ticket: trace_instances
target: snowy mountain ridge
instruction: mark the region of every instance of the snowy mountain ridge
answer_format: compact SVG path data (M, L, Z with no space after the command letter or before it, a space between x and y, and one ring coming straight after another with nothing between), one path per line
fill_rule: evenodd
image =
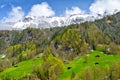
M60 26L58 27L65 26L72 24L82 23L86 21L95 21L93 20L102 18L108 14L106 12L104 15L96 14L77 14L69 16L61 17L39 17L31 16L27 16L22 20L17 21L19 22L14 22L10 23L12 22L1 24L0 25L0 30L7 30L5 29L14 30L12 29L18 30L22 30L28 28L26 27L41 28L45 28L56 27Z
M41 28L58 27L57 26L61 27L59 26L68 26L66 25L81 23L87 21L94 21L96 19L102 18L102 16L94 15L88 15L90 14L83 15L75 14L77 15L73 15L64 17L38 17L28 16L26 17L22 20L14 24L12 28L15 29L24 29L28 27Z

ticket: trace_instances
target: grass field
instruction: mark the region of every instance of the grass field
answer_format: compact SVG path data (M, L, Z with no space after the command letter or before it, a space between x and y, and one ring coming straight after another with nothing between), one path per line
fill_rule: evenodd
M120 56L107 55L102 53L103 52L98 51L95 51L91 52L92 53L86 55L79 58L76 58L75 60L68 62L70 63L65 65L63 74L60 76L58 80L66 80L66 79L71 77L72 72L74 72L76 74L80 73L81 71L85 70L85 69L90 67L91 68L95 66L99 67L100 68L104 67L105 65L109 65L110 66L115 63L115 62L120 61ZM95 63L100 63L97 65L95 65ZM71 67L71 69L68 69L68 67ZM95 57L98 55L99 55L99 57ZM87 61L87 63L84 62Z
M29 74L30 75L32 73L33 67L40 66L42 63L42 59L40 54L39 57L39 58L28 60L21 62L16 65L16 67L12 67L7 69L4 71L0 73L0 79L5 76L9 77L14 79L21 78Z
M89 54L87 54L81 57L75 59L71 61L67 61L69 62L66 64L65 64L63 73L61 75L58 80L65 80L71 77L72 72L74 72L76 74L80 73L79 72L84 70L89 67L92 68L90 67L98 66L100 68L104 67L106 65L112 66L110 65L113 64L117 61L120 61L120 56L107 55L100 51L94 51ZM32 72L34 66L40 66L42 64L42 60L41 56L43 55L40 55L40 57L35 59L28 60L21 62L18 64L17 63L17 67L13 67L9 68L4 71L0 73L0 78L1 78L6 75L10 77L15 79L24 77L25 76L29 74L29 76ZM95 63L98 63L96 66ZM70 69L67 68L69 67Z

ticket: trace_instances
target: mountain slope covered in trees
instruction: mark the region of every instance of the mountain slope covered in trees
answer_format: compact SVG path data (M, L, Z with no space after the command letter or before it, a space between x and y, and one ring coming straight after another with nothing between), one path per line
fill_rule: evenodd
M116 80L120 79L120 30L120 13L116 13L118 14L107 16L102 19L96 20L93 22L87 22L79 24L75 24L68 26L62 27L48 28L44 29L28 28L24 30L20 31L15 30L9 31L0 31L0 80L53 80L107 80Z

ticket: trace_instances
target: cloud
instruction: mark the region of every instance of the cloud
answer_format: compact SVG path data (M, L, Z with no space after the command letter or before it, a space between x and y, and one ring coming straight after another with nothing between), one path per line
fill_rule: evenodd
M70 9L66 9L65 14L67 16L73 15L76 14L84 14L85 12L78 7L73 7Z
M107 11L109 14L114 14L112 13L116 10L120 11L120 0L96 0L95 2L91 4L90 8L89 8L92 13L97 13L102 14Z
M55 13L52 9L48 4L47 2L42 2L41 4L37 4L32 6L31 11L27 14L30 16L34 16L38 17L42 16L47 17L56 15L55 14Z
M7 5L5 4L4 4L0 6L0 8L3 8Z
M4 17L2 21L5 22L16 22L22 19L23 19L24 15L24 12L23 12L21 7L17 6L19 7L12 7L12 9L10 13L9 13L7 17Z

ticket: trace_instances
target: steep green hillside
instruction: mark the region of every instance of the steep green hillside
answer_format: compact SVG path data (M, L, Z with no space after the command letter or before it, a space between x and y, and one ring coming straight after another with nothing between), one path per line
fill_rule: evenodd
M0 31L0 79L3 80L56 80L116 80L120 79L120 30L120 22L119 24L120 18L120 13L118 13L110 16L106 16L105 18L98 20L93 21L95 22L86 22L79 24L75 24L63 27L59 27L42 29L27 28L27 29L20 31L15 30L9 31Z
M96 72L96 74L92 74L93 72L92 70L89 74L88 72L88 75L92 75L89 77L93 77L89 80L95 80L93 79L97 80L101 80L101 79L105 77L103 76L108 76L111 74L109 73L108 73L109 75L106 75L108 74L104 71L107 66L110 70L110 66L111 66L116 63L119 62L117 65L120 63L120 56L107 55L102 52L98 51L94 51L81 57L75 59L71 61L67 64L65 65L63 75L62 73L58 80L68 80L66 79L70 80L68 79L72 80L70 79L73 78L73 80L81 80L79 79L83 80L87 80L84 78L87 78L87 74L85 74L84 73L86 69L93 70L97 68L97 69L102 71L98 71L98 75ZM119 67L120 69L120 66L116 66Z
M33 59L24 61L17 64L11 67L0 73L0 79L3 80L4 79L5 80L10 79L14 79L21 78L27 75L31 75L32 72L35 67L40 66L41 66L42 62L42 54L38 56Z
M107 55L100 51L92 51L94 52L90 52L90 53L80 57L76 58L75 59L71 61L66 61L68 62L63 64L65 65L60 64L63 66L63 70L61 74L58 78L58 80L67 80L71 79L76 80L83 79L81 80L86 80L87 76L86 69L87 69L91 71L91 72L87 74L90 75L91 80L95 79L96 80L100 80L106 76L109 76L110 75L110 71L106 72L106 70L110 70L112 65L117 65L117 66L113 68L116 68L114 69L119 68L118 70L120 70L120 66L118 65L120 62L120 56L114 55L116 56L112 55ZM41 56L43 55L41 55L37 58L33 59L24 61L19 63L12 67L7 69L4 71L0 73L0 78L3 78L0 80L3 80L4 78L4 80L12 78L13 79L21 78L25 76L32 76L34 74L33 71L35 69L41 65L42 63L42 58ZM49 63L46 64L50 65L49 64L53 65L54 63L53 59L55 58L51 56L50 58L49 56ZM99 73L93 74L93 71L90 70L93 70L94 70L97 69ZM119 71L117 75L119 76L120 72L119 74ZM54 77L51 77L51 79L54 79ZM47 66L44 67L47 68ZM53 67L49 68L50 69ZM80 74L85 74L83 75ZM57 64L56 62L55 64ZM54 74L53 72L52 74Z

